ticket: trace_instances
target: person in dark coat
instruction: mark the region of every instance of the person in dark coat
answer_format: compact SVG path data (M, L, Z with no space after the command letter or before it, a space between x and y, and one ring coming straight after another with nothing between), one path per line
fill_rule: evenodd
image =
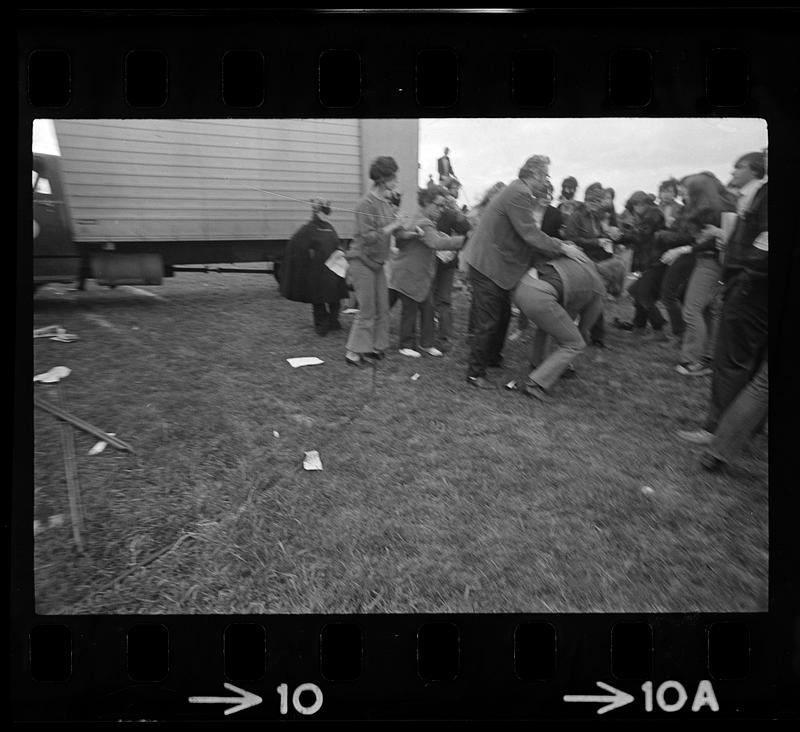
M323 336L332 330L341 330L339 319L340 300L349 296L344 278L339 276L326 266L326 262L333 253L342 248L338 235L328 219L331 211L330 202L313 199L312 204L312 218L293 235L287 245L283 259L280 292L288 300L312 304L313 323L318 335Z
M651 196L643 191L635 191L626 204L626 209L631 213L631 225L625 226L621 242L632 247L634 252L634 269L641 271L641 275L631 286L628 291L634 301L635 311L633 321L622 321L615 318L615 325L619 328L639 334L643 334L649 321L656 336L663 339L663 330L666 320L659 310L657 303L666 266L659 259L668 246L656 234L664 229L664 217Z

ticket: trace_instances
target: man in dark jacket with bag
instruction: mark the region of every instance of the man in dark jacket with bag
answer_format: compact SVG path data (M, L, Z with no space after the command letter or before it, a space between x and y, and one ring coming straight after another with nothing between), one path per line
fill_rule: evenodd
M281 269L280 293L288 300L312 304L313 323L318 335L325 336L330 330L341 330L339 319L340 300L349 296L344 277L339 276L326 266L326 262L332 254L341 248L340 240L328 217L331 211L330 202L313 199L312 204L312 218L292 236L286 247Z

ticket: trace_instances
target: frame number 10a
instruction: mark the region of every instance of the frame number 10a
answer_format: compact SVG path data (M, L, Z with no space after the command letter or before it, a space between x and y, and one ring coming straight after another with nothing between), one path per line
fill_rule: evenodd
M652 681L645 682L641 688L644 693L645 712L653 712L656 706L664 712L676 712L684 708L690 698L684 685L676 681L668 680L655 687ZM601 703L600 707L596 710L597 714L603 714L634 702L634 696L599 680L596 685L608 694L565 695L562 699L566 702L578 702ZM710 681L704 680L699 683L691 704L691 711L697 712L706 707L715 712L719 711L719 705Z

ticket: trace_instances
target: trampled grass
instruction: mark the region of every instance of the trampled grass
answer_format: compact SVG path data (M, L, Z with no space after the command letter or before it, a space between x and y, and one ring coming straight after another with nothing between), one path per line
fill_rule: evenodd
M182 274L152 291L164 299L145 297L128 288L69 293L62 286L43 289L34 301L34 328L58 323L81 339L71 344L34 340L35 374L61 364L73 371L59 386L68 410L133 444L134 456L109 448L94 457L85 455L96 438L75 431L85 525L86 554L74 553L57 422L39 409L34 414L34 517L44 528L36 535L34 557L37 612L101 613L700 612L766 610L768 565L767 438L759 435L733 470L717 476L699 470L696 449L674 438L675 430L702 421L709 380L683 378L673 371L676 353L672 344L637 343L626 333L609 333L610 351L587 350L577 363L579 378L561 382L545 406L512 392L484 393L465 385L465 343L443 358L406 359L394 352L375 369L355 370L342 361L346 331L319 338L312 329L310 307L282 300L270 276ZM505 382L523 374L531 333L506 346ZM322 357L324 365L292 369L285 358L308 355ZM324 470L302 470L306 450L319 450ZM457 331L463 334L467 300L460 292L455 302ZM630 303L609 304L609 315L629 315ZM52 401L53 386L35 385L36 394ZM66 517L62 525L47 524L52 515Z

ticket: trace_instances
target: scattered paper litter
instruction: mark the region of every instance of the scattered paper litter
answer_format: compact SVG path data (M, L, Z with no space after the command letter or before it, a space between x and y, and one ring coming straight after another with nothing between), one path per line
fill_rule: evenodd
M509 390L514 390L517 388L517 384L516 380L512 380L505 384L505 388Z
M341 249L336 249L326 261L325 264L330 270L340 277L344 278L348 269L348 263L344 253Z
M44 383L56 383L70 374L72 370L67 367L62 366L52 367L49 371L33 376L33 381L38 381Z
M420 378L420 374L419 373L415 373L409 378L413 381L415 381L419 379Z
M644 494L649 495L654 493L654 489L649 486L645 486L641 488L641 492Z
M96 455L104 451L108 444L107 442L103 441L99 441L93 445L90 449L87 454L91 456Z
M54 341L68 343L73 341L78 340L78 336L73 334L66 333L56 336L50 338L51 341Z
M342 311L342 314L348 315L351 314L355 314L359 312L359 308L347 308Z
M324 361L316 357L297 357L293 358L286 358L287 362L294 368L310 365L322 364Z
M279 432L275 430L273 430L273 433L272 433L275 438L279 438L280 436Z
M33 330L33 338L39 338L56 336L61 335L66 333L66 330L62 327L58 325L52 325Z
M320 457L318 451L315 450L311 451L306 451L303 466L305 470L321 470L323 469Z

